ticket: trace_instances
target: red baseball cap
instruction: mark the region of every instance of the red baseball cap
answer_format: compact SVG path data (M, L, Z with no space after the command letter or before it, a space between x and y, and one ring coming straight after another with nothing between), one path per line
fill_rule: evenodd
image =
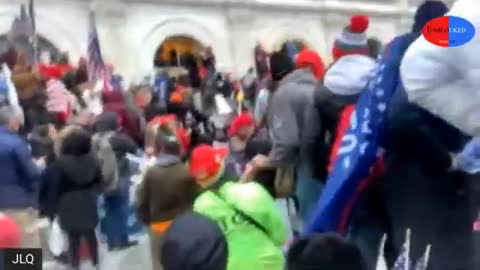
M255 121L251 114L249 113L242 113L234 118L231 124L228 132L228 136L231 137L236 135L241 128L255 125Z
M191 154L189 170L191 175L198 181L202 181L206 179L210 178L214 176L218 173L221 168L222 163L228 153L227 148L215 148L209 145L200 145L193 150Z

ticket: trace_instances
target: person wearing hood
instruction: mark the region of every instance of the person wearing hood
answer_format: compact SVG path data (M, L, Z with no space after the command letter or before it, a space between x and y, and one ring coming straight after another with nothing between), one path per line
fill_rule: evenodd
M279 82L278 88L272 96L267 110L266 121L272 143L272 150L267 158L255 158L252 163L253 169L266 166L283 168L294 165L296 167L297 175L295 192L300 204L300 215L304 221L308 219L315 206L322 187L321 181L313 176L313 163L311 150L314 143L318 127L315 123L319 121L317 112L314 106L314 91L318 81L323 79L325 67L317 53L308 49L304 49L296 56L296 70L288 74L289 69L283 69L286 73L276 78L273 76L274 81L284 76ZM278 57L285 60L273 59L271 61L282 63L287 63L292 60L285 59L289 57L281 53ZM274 70L278 68L272 66L272 75Z
M287 238L287 231L279 209L271 196L260 184L255 182L243 183L235 183L236 179L230 179L225 174L225 160L228 150L224 148L217 148L207 145L200 145L193 150L189 165L189 172L204 191L195 199L193 210L213 220L219 225L228 244L227 270L248 269L284 270L284 256L281 249ZM191 224L191 231L197 224Z
M470 136L480 136L480 122L477 118L480 114L480 84L479 75L480 63L477 52L480 47L480 37L477 32L471 41L461 46L453 48L446 48L434 45L421 36L410 47L403 60L401 68L401 75L409 100L448 122ZM478 2L474 0L457 0L447 15L460 17L470 21L478 32L480 25L480 12L478 8Z
M60 151L60 155L52 166L54 167L49 182L48 197L51 207L49 216L54 217L58 217L59 225L68 235L71 263L74 269L79 269L80 263L80 244L82 239L87 239L93 265L98 266L98 247L95 229L98 223L97 207L97 203L102 177L99 161L91 154L92 142L91 136L81 128L76 128L72 129L64 139Z
M328 158L333 141L328 141L337 134L336 129L340 120L341 114L346 107L355 105L359 96L364 89L371 76L377 62L369 56L369 51L366 32L369 22L369 17L362 15L355 15L350 18L350 24L341 33L336 40L332 52L335 61L326 72L322 83L315 90L315 105L321 119L321 129L317 136L316 154L321 156L316 160L321 160L316 166L315 171L317 177L324 179L327 173L327 168Z
M292 245L287 256L287 265L286 270L366 270L368 269L366 261L358 247L353 243L352 243L338 235L331 233L326 234L315 234L297 239Z
M413 40L404 56L400 67L402 88L397 90L391 102L387 130L387 139L385 147L385 192L386 204L392 219L393 229L393 239L399 248L407 228L412 229L411 252L412 261L418 259L423 253L426 245L433 245L430 260L430 269L479 269L470 265L471 260L474 256L472 248L472 222L474 218L470 216L467 176L455 169L452 154L460 151L467 139L463 132L474 136L472 127L478 123L474 118L480 99L476 98L478 80L474 75L478 66L473 53L480 43L478 37L459 48L441 48L427 42L421 35L424 25L432 19L447 14L465 18L478 26L479 13L475 1L461 0L456 2L449 14L447 5L440 1L425 1L417 10L411 33L405 34L412 36Z
M116 162L110 164L117 164L116 168L118 177L118 181L115 187L104 195L105 215L102 219L101 225L103 231L107 237L108 246L110 250L126 248L134 244L129 242L128 235L129 196L130 179L131 173L130 164L126 156L128 154L135 154L138 148L134 141L129 137L120 131L119 120L117 114L110 112L105 112L98 116L94 128L96 133L93 138L104 138L108 140L115 155Z
M149 226L153 265L153 269L157 270L162 269L162 262L158 259L161 248L163 235L170 225L173 219L192 208L194 199L197 194L198 187L190 175L186 164L182 162L182 155L181 144L175 130L165 123L158 125L156 134L155 147L156 157L154 165L149 168L146 173L142 182L138 188L136 204L138 216L141 221Z
M219 225L212 219L204 215L193 212L189 212L174 220L165 235L160 255L164 270L226 270L228 257L228 244Z
M335 163L336 154L339 149L343 134L350 124L350 119L358 99L366 87L376 66L376 59L372 57L366 33L369 23L369 18L364 15L355 15L350 18L350 23L337 38L332 51L335 61L326 73L322 84L316 89L315 96L316 107L320 116L320 122L321 130L317 136L316 154L319 155L316 171L319 177L325 178ZM372 184L356 206L349 221L349 230L348 237L358 244L368 264L369 269L373 269L377 256L379 240L384 232L389 232L389 220L382 198L382 187L376 184ZM383 174L381 172L370 175L371 183L379 183Z

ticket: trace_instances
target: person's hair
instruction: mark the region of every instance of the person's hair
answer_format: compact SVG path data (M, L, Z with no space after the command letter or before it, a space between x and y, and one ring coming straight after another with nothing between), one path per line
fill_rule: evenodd
M88 132L81 128L73 128L69 134L64 137L63 143L61 146L61 152L63 155L67 155L80 156L88 154L91 150L92 146L92 138Z
M275 81L279 81L281 80L287 75L295 69L295 66L292 60L288 55L282 52L273 52L270 58L270 66L272 79Z
M374 38L369 38L367 41L367 45L369 52L369 56L374 59L377 59L381 50L383 45L382 44L378 39Z
M7 126L13 120L17 120L21 121L22 120L22 116L21 112L17 109L11 106L4 106L0 107L0 126Z
M75 84L78 85L83 83L88 82L89 78L88 73L88 69L86 63L82 62L81 62L78 67L78 68L75 73Z
M352 243L335 234L317 234L302 238L294 242L289 251L287 257L287 270L302 270L306 269L315 270L365 270L367 269L365 260L361 253L360 249Z
M178 83L183 86L188 87L192 86L191 85L190 78L188 74L183 74L178 77Z
M178 156L181 155L181 147L177 137L171 130L164 125L160 125L157 129L156 140L156 148L158 149L165 154L176 155Z
M40 124L42 125L34 126L31 133L34 134L38 135L40 137L48 137L50 127L49 124Z

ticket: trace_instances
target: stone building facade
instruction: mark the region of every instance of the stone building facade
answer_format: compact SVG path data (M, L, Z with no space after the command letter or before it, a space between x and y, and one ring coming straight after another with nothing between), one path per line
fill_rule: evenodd
M217 59L217 65L222 70L242 75L253 63L253 49L258 41L268 50L274 49L287 39L300 39L316 50L328 61L330 57L330 50L336 35L348 24L349 16L353 14L367 14L370 18L370 25L368 35L386 42L396 35L409 30L412 22L412 16L419 0L247 0L37 0L36 5L36 14L37 34L60 50L68 52L73 63L86 52L89 25L88 20L90 10L95 10L100 41L104 58L115 66L116 70L127 78L135 80L152 71L155 53L163 41L172 36L179 35L191 37L205 46L211 46ZM0 34L6 34L19 9L19 4L28 2L28 0L0 0Z

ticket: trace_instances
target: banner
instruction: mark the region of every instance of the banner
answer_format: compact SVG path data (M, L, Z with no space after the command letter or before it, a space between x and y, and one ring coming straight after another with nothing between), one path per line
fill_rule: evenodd
M333 169L327 180L326 185L322 193L312 219L306 223L305 233L336 231L344 234L351 210L356 201L368 184L368 175L375 164L381 150L380 143L382 139L385 120L389 106L389 102L399 84L399 70L400 62L406 49L415 40L415 36L407 34L396 38L391 42L380 58L373 75L359 99L352 115L349 128L343 137Z

